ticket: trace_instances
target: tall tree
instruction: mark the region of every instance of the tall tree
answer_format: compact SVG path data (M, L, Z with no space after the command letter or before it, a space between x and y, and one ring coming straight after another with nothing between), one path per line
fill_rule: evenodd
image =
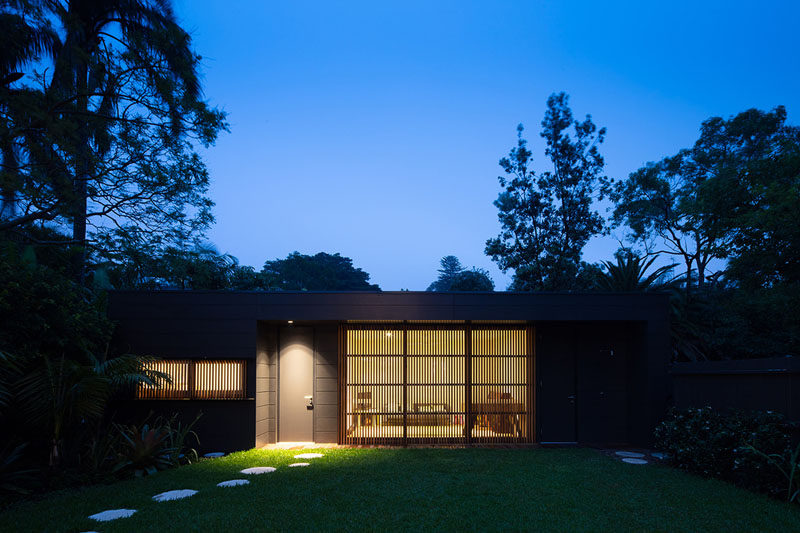
M440 261L440 267L438 271L439 274L437 280L430 284L426 291L448 291L456 277L465 270L457 257L452 255L442 257Z
M777 249L793 239L774 239L775 233L760 225L757 220L765 223L785 205L789 210L778 217L783 221L773 228L777 230L796 227L792 222L792 196L797 186L797 129L785 126L786 112L783 106L768 113L752 109L726 120L716 116L703 122L699 138L692 147L655 163L650 163L608 188L615 207L613 219L614 226L627 225L631 230L630 239L641 244L649 253L662 253L680 257L685 265L687 288L696 285L701 288L705 285L714 261L736 256L753 245L761 258L768 244L780 242Z
M23 67L27 67L44 55L55 55L60 40L38 7L21 1L0 1L0 71L0 148L0 221L17 218L16 192L20 186L19 157L19 139L21 135L10 118L10 106L14 100L18 100L24 91L13 87L14 83L24 77Z
M337 253L329 254L322 252L312 256L292 252L287 258L274 260L266 262L262 271L268 287L283 290L334 291L380 291L378 285L369 283L369 274L360 269L354 267L352 259L344 257Z
M604 232L604 220L593 208L595 192L601 190L608 180L603 173L604 161L598 149L606 134L605 128L598 129L588 114L582 122L574 119L565 92L549 96L541 134L546 144L545 155L550 159L551 169L537 174L532 167L532 155L523 136L524 127L519 124L517 145L499 162L506 175L498 178L503 190L495 201L502 230L498 237L487 240L485 252L505 271L514 270L513 290L573 290L585 288L589 285L587 278L595 274L597 270L581 260L583 248L591 238Z
M211 222L210 201L205 195L209 178L195 146L213 143L219 131L225 127L224 115L203 102L197 70L200 58L192 50L190 37L177 23L169 0L68 0L41 2L27 2L44 7L47 19L53 21L62 40L52 58L52 67L34 76L46 105L37 105L32 123L24 109L12 116L26 132L27 174L18 195L23 215L0 223L0 229L18 227L35 220L52 220L71 227L72 242L78 245L74 273L82 280L87 248L94 236L132 227L173 240L205 227Z

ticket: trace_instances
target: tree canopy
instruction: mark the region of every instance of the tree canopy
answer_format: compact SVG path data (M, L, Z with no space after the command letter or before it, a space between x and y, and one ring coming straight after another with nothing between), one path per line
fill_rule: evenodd
M101 236L142 232L166 246L202 232L213 219L207 194L209 176L196 148L211 145L226 126L223 113L209 106L203 99L198 69L200 58L193 50L189 34L178 25L170 2L153 0L115 0L104 2L66 0L47 2L30 0L4 3L1 12L4 21L14 21L22 30L3 37L3 51L14 41L16 57L0 60L6 70L24 68L23 77L2 87L0 111L6 126L1 129L3 216L0 228L24 233L32 221L48 222L67 233L74 248L74 272L78 280L83 280L87 253L113 241Z
M523 126L519 124L517 145L499 163L506 175L498 177L502 190L494 204L498 209L501 232L498 237L487 240L485 251L503 271L514 270L512 290L576 290L588 287L597 271L582 261L582 250L591 237L604 233L604 220L592 205L595 195L608 180L603 173L604 161L598 149L606 134L605 128L598 129L588 114L582 122L574 119L565 92L549 96L541 133L546 145L545 154L550 159L551 169L543 172L533 170L532 152L528 148Z
M375 291L380 290L378 285L369 283L369 274L360 269L354 267L352 259L342 256L338 253L330 254L322 252L312 256L294 252L284 259L278 259L266 262L262 271L269 287L285 290L332 291Z
M440 261L441 268L438 270L439 274L437 280L430 284L426 291L446 292L451 291L471 292L484 291L494 291L494 283L487 271L474 267L469 270L465 269L459 260L456 256L449 255L442 258Z

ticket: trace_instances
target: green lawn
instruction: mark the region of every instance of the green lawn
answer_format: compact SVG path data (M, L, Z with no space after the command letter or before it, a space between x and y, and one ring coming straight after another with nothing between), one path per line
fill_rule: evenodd
M399 529L432 530L675 531L800 531L800 506L772 500L716 480L706 480L663 466L628 465L588 449L324 449L324 458L312 459L308 468L287 468L297 451L253 450L116 484L54 493L39 501L18 503L0 513L0 531L76 531L95 530L103 532L313 530L376 530ZM251 485L229 488L215 487L219 481L247 477L238 471L251 466L277 466L277 472L249 477ZM95 523L86 516L115 507L139 510L134 516L106 523ZM150 498L162 491L189 488L200 492L187 500L157 503Z

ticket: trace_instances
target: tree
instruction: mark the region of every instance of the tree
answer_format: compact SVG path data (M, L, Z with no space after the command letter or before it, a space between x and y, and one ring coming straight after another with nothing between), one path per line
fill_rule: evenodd
M439 274L439 278L428 286L427 291L445 292L450 291L460 291L464 292L477 291L494 291L494 283L487 271L473 267L471 270L466 270L461 264L457 257L450 255L443 257L440 261L441 268L438 270Z
M458 274L462 273L464 269L459 260L456 256L449 255L443 257L440 261L439 275L437 280L430 284L426 291L446 291L450 290L450 287Z
M602 262L605 270L599 278L598 289L613 292L637 292L664 289L669 285L669 280L665 282L664 278L673 270L674 265L668 265L657 268L648 273L658 256L648 258L636 256L629 250L619 250L616 254L616 264L606 260Z
M86 0L65 0L49 2L22 2L18 4L42 6L45 19L57 24L56 32L61 38L46 71L33 73L37 91L31 98L13 100L8 116L13 128L23 132L25 160L16 165L20 186L16 193L21 215L0 222L0 229L24 229L31 221L44 220L71 227L71 243L77 245L74 269L78 280L83 281L87 247L95 244L99 235L133 228L163 237L164 242L185 239L194 232L201 232L211 221L211 201L206 197L208 174L196 150L197 145L210 145L225 126L223 113L211 108L202 100L197 69L200 58L192 51L190 37L177 23L168 0L116 0L105 2ZM7 7L5 12L14 13L13 7ZM26 15L26 8L15 11Z
M494 283L487 271L479 268L474 268L459 273L450 285L449 290L459 292L490 292L494 290Z
M378 285L369 283L369 274L360 269L353 266L352 259L336 254L319 253L313 256L293 252L284 259L278 259L266 262L262 271L268 287L283 290L334 291L380 291Z
M524 127L519 124L517 145L499 162L506 175L498 178L503 190L495 201L502 230L498 237L487 240L485 252L505 271L514 270L513 290L574 290L587 288L595 270L581 260L582 250L590 238L604 232L604 220L592 207L595 190L600 190L608 180L602 173L604 162L598 148L605 138L606 128L597 128L588 114L583 121L574 120L565 92L549 96L541 134L546 144L545 154L550 160L552 169L538 174L532 168L532 155L523 136Z

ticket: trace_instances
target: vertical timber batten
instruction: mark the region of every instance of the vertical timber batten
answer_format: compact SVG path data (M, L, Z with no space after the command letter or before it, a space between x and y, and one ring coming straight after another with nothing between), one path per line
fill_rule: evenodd
M536 441L535 384L536 379L533 328L530 324L419 322L398 321L383 323L348 323L339 325L339 442L343 444L362 444L429 445L527 443Z

